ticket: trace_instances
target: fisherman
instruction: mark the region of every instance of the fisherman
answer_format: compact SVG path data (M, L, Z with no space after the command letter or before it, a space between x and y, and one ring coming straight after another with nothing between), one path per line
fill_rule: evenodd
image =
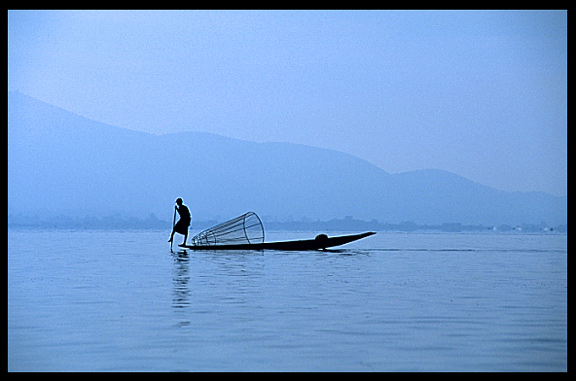
M191 215L189 210L187 206L183 204L183 200L181 198L177 198L175 202L176 202L177 206L175 206L175 210L179 213L180 218L173 228L170 238L167 242L172 242L174 234L177 233L184 235L184 241L182 245L186 245L187 238L188 234L188 229L190 225L191 221Z

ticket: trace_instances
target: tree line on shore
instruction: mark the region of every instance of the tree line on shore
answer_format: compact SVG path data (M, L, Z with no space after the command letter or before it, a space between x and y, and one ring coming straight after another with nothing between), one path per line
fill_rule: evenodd
M455 232L476 231L523 232L567 232L567 225L550 226L544 222L537 224L520 223L514 226L505 224L488 226L484 225L467 225L456 222L447 222L436 225L418 224L411 221L403 221L398 223L380 222L375 219L368 221L356 219L351 216L347 216L341 219L333 219L325 221L306 219L296 220L292 218L284 219L268 218L263 219L265 229L269 231L402 231L432 231ZM147 218L140 218L118 214L101 217L90 216L74 217L68 216L36 217L8 214L8 228L43 229L75 229L98 230L169 230L172 222L159 219L153 212ZM211 227L223 221L206 220L204 221L193 221L190 231L198 231Z

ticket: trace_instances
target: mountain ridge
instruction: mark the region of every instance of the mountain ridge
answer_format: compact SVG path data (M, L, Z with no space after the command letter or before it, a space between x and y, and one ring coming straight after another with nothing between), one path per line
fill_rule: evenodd
M394 223L412 221L421 224L456 222L467 224L505 224L536 223L565 224L567 219L567 197L558 197L539 192L506 192L488 187L447 171L432 169L391 174L363 159L334 150L289 143L269 142L260 143L231 138L206 132L185 132L157 135L112 126L86 118L20 93L9 92L8 157L8 205L9 213L37 213L102 215L119 212L138 217L171 213L174 199L181 196L196 215L203 219L232 217L249 209L270 216L321 219L341 218L345 216Z

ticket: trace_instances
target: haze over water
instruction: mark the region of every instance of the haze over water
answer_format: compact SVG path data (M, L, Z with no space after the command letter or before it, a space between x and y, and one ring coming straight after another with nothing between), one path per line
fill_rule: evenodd
M74 221L76 229L8 229L8 367L10 371L338 371L567 371L567 237L555 226L567 227L567 11L460 11L456 12L302 11L8 11L9 220L22 227L49 226ZM168 231L90 230L90 222L101 221L107 226L122 218L160 223L171 218L173 199L183 197L198 221L219 220L250 210L285 221L373 220L389 230L330 252L169 252ZM539 226L542 232L399 233L390 231L396 224L449 226ZM318 233L266 232L267 241L315 237Z

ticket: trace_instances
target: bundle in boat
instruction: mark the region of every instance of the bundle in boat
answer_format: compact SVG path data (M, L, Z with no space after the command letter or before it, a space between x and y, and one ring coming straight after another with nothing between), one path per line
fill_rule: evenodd
M264 230L262 222L255 212L248 212L240 216L205 230L192 237L193 246L205 246L228 245L264 243Z

